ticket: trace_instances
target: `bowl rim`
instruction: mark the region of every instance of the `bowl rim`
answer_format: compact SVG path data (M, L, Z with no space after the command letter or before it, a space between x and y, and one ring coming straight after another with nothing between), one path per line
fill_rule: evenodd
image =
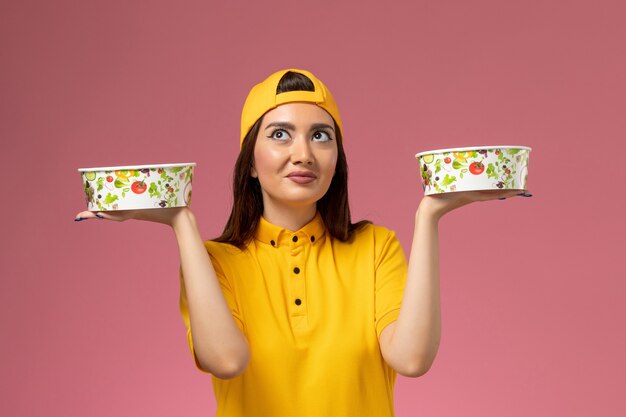
M190 163L178 163L160 164L138 165L127 165L121 166L103 167L81 168L78 169L79 172L107 171L133 170L136 170L150 168L169 168L183 166L196 166L195 161Z
M525 146L501 145L491 145L487 146L472 146L468 147L452 148L433 150L428 151L420 152L415 155L415 159L423 155L435 154L440 153L449 152L464 151L481 149L524 149L532 152L532 148Z

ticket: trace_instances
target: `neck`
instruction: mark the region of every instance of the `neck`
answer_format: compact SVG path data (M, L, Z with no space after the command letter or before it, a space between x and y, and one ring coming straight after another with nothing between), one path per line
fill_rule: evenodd
M296 207L292 206L270 207L265 206L263 216L268 222L291 231L296 231L300 229L308 223L315 217L317 209L315 204L309 206Z

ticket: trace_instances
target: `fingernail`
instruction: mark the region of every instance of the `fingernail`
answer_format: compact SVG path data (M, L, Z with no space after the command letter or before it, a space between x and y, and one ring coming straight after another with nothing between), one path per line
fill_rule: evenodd
M87 219L80 217L78 217L73 220L76 222L82 221Z
M104 216L101 215L97 213L95 215L97 218L104 219Z

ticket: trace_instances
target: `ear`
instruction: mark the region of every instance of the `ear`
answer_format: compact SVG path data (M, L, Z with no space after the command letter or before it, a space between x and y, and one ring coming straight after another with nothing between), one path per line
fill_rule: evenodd
M254 178L258 178L258 174L254 166L254 164L252 164L250 172L250 176Z

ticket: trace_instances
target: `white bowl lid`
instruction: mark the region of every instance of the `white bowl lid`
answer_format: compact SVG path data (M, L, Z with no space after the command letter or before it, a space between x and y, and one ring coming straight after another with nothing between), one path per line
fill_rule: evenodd
M434 150L429 151L421 152L415 155L416 158L423 155L436 154L438 153L468 151L472 150L495 149L525 149L529 151L533 150L529 147L525 146L497 145L491 145L489 146L475 146L458 148L454 148Z
M83 168L78 169L79 172L102 171L110 171L133 170L138 170L150 168L169 168L183 166L196 166L195 161L190 163L180 163L162 164L140 165L129 165L125 166L105 167Z

